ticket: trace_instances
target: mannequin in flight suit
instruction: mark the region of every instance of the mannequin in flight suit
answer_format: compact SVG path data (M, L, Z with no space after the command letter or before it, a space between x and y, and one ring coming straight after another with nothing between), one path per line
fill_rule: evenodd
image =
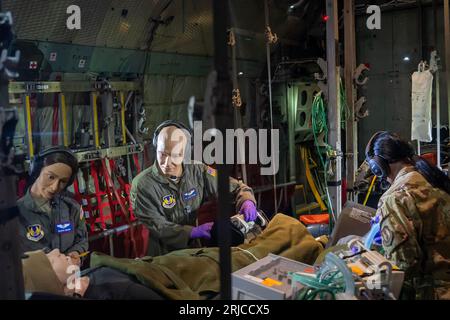
M23 252L41 249L48 250L58 249L63 253L71 257L74 263L80 264L80 255L88 250L88 242L84 216L80 205L73 199L61 193L73 183L78 169L78 161L69 149L56 146L42 151L32 160L30 168L30 186L25 194L17 203L20 213L19 220L21 225L19 234Z
M133 209L136 217L150 229L149 250L148 255L153 256L162 255L171 251L190 247L196 244L196 239L209 239L213 223L207 223L197 226L197 218L196 211L206 198L217 195L217 175L216 170L202 163L184 164L183 160L190 130L181 123L169 120L161 124L155 131L153 142L157 153L156 162L133 179L130 195ZM236 212L242 213L247 221L254 221L257 216L256 201L251 188L235 179L230 178L230 190L234 196L236 208Z

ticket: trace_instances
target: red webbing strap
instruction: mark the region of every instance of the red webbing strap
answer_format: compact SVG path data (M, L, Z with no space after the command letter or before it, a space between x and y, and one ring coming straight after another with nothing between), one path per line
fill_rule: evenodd
M122 201L122 198L118 191L114 186L113 182L107 167L105 159L101 159L102 164L103 172L105 178L106 186L109 193L112 190L120 207L120 208L125 219L128 224L130 223L125 206Z
M85 195L80 193L79 189L78 176L74 181L74 186L75 198L82 207L84 211L84 207L87 207L87 211L89 215L87 219L85 215L85 218L89 226L90 232L92 234L95 230L95 220L94 209L91 204L90 198L95 196L91 195ZM86 205L83 204L83 200L86 200Z
M82 196L79 190L78 181L77 177L76 179L75 177L73 184L74 188L75 198L77 201L77 202L81 204L82 198Z
M133 158L135 167L137 171L137 175L138 174L141 172L141 168L140 168L138 155L136 152L134 155L133 153Z
M134 227L132 226L128 217L127 211L124 204L122 200L122 196L118 193L118 191L114 186L113 182L108 170L105 159L101 159L105 179L108 192L109 194L109 189L112 189L115 196L121 209L123 215L126 221L129 226L129 233L134 255L136 258L137 254L136 241L135 242L133 231L134 233Z
M129 218L130 216L129 220L132 221L136 220L131 206L130 197L130 191L131 187L129 183L126 183L122 177L118 175L115 175L121 187L121 191L126 195L125 199L126 203L128 206ZM112 173L113 171L114 173L116 168L115 161L111 159L110 159L109 161Z
M117 201L115 201L112 194L114 190L114 186L111 187L109 174L108 173L105 167L105 159L103 159L99 161L101 162L100 174L104 176L103 177L105 182L105 189L109 204L112 216L111 217L112 223L112 227L115 227L116 225L117 210L116 209Z
M120 204L118 203L118 199L114 200L113 195L117 197L115 193L115 189L113 184L111 184L111 178L107 169L105 159L101 159L103 160L100 160L102 166L101 168L101 172L105 181L106 194L108 195L108 199L110 207L111 207L111 211L113 211L113 227L117 226L116 219L117 215L116 205ZM119 211L123 211L121 207Z

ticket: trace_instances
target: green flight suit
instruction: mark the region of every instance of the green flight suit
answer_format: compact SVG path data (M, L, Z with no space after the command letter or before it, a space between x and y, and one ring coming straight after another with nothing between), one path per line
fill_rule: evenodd
M191 231L197 223L196 211L207 198L217 194L217 174L216 170L202 163L183 165L183 174L177 184L163 176L156 162L152 166L143 171L133 179L130 195L133 210L136 217L150 229L149 249L148 254L152 256L162 255L171 251L191 247L194 243L190 238ZM250 200L256 203L252 189L243 183L230 177L230 191L235 195L236 213L244 201Z
M19 219L20 223L20 228L19 235L23 252L44 249L58 249L63 253L67 254L74 251L82 253L88 250L88 239L84 216L78 203L74 200L65 196L56 196L46 208L37 204L36 200L32 198L29 190L24 197L19 199L17 203L20 213Z

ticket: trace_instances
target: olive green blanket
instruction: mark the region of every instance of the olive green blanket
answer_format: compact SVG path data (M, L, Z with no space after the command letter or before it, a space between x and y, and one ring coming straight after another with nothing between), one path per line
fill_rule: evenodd
M218 248L205 248L201 249L187 249L175 251L162 256L141 258L136 260L116 258L99 253L92 253L91 258L91 267L105 266L113 268L134 276L139 282L155 291L168 299L207 299L219 293L220 283L219 252ZM232 272L236 271L256 261L255 258L260 259L271 253L312 265L317 257L323 250L322 244L314 239L304 226L298 220L283 214L277 214L270 222L265 230L249 244L243 244L238 247L249 252L243 251L237 248L232 248Z

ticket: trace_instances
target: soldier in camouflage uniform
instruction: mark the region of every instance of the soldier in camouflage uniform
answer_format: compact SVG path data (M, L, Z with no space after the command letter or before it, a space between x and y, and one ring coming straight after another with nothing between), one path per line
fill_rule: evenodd
M366 157L371 169L377 176L387 179L391 186L380 199L377 212L379 219L384 255L405 272L405 281L401 298L410 299L450 299L450 180L444 173L421 158L415 155L412 147L397 136L384 132L379 132L373 136L366 149Z
M198 239L209 239L213 223L206 223L198 226L196 211L206 198L217 195L217 175L216 170L201 163L189 164L182 163L187 142L185 134L181 129L188 129L181 124L172 120L162 124L155 130L154 143L157 149L157 161L133 179L130 196L134 213L150 230L149 247L148 255L155 256L162 255L171 251L199 245ZM243 183L231 178L230 183L230 190L235 198L236 212L242 213L247 221L257 219L256 202L252 189Z

